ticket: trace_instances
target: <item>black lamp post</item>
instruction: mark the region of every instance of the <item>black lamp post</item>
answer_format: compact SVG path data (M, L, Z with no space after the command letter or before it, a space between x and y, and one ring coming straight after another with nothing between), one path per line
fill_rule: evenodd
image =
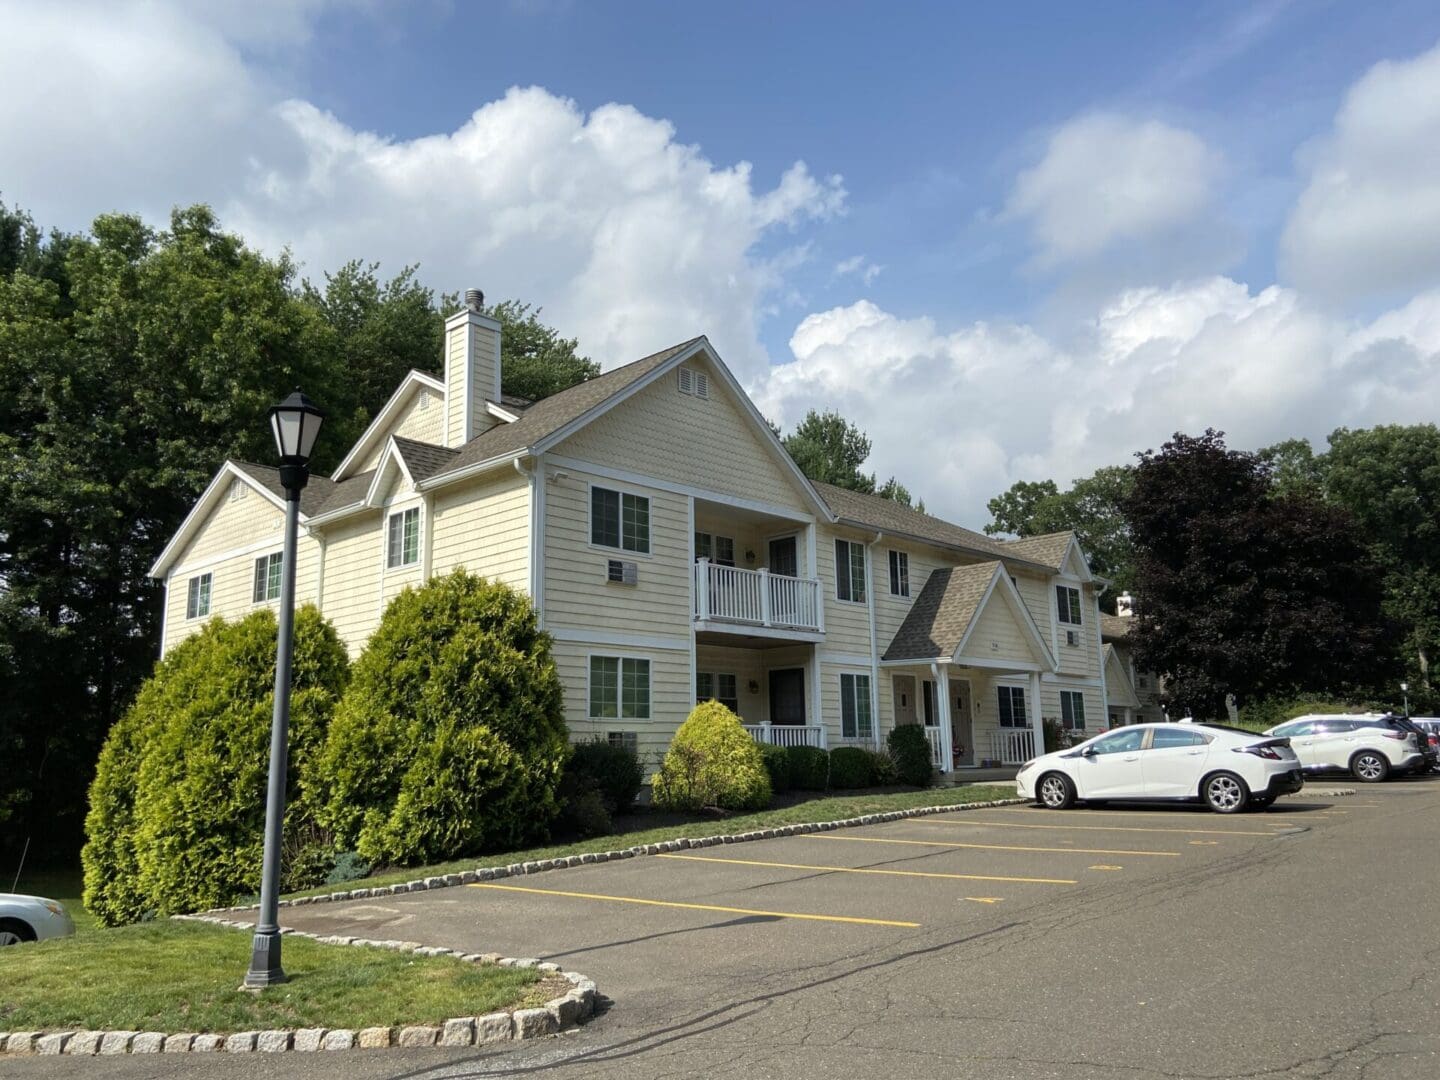
M268 411L279 455L279 477L286 494L286 514L278 621L278 634L260 908L253 942L251 962L243 983L246 988L261 988L286 981L281 962L281 936L278 924L278 898L283 820L285 807L290 693L293 652L293 619L300 492L308 483L308 461L325 415L299 389Z

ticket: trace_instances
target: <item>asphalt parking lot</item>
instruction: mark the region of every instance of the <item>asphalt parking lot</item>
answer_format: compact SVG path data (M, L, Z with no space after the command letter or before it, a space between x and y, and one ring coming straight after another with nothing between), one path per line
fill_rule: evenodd
M6 1062L14 1075L418 1077L511 1075L544 1068L560 1076L867 1077L890 1075L1007 1078L1440 1077L1440 947L1431 928L1440 906L1440 778L1359 787L1354 796L1322 797L1323 783L1264 812L1222 817L1199 808L1122 806L1054 812L1023 806L959 812L828 833L713 847L385 899L289 910L286 920L299 928L552 959L594 977L611 1002L603 1013L579 1032L503 1051L391 1051L310 1057Z

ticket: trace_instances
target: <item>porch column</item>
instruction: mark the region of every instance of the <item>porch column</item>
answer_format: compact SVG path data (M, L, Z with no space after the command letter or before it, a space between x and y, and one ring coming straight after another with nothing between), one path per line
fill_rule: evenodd
M821 706L822 691L821 661L818 645L812 645L809 666L811 678L811 710L807 717L807 723L820 726L820 748L828 748L828 733Z
M696 586L696 608L694 615L700 622L708 620L710 613L709 568L710 560L706 557L701 557L694 563L694 575Z
M953 738L951 724L951 701L948 663L932 663L931 671L936 686L935 695L938 715L937 719L940 729L941 761L940 772L947 774L953 771Z
M1030 674L1030 695L1033 700L1032 727L1034 744L1033 749L1033 756L1039 756L1045 752L1042 709L1041 704L1041 674L1037 671Z

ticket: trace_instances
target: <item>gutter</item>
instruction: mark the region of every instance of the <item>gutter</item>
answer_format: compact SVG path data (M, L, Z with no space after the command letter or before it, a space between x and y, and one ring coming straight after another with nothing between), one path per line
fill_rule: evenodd
M878 535L887 535L938 548L960 552L970 555L984 557L988 561L1012 562L1019 565L1052 574L1056 573L1056 568L1014 555L986 550L925 537L903 531L891 529L883 529ZM839 518L836 523L867 531L877 529L873 523L846 518Z

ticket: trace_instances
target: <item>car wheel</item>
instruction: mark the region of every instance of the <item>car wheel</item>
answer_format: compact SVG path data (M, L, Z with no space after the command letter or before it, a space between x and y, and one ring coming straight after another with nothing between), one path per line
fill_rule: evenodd
M1054 810L1070 809L1074 804L1076 797L1075 787L1068 777L1060 773L1048 773L1041 778L1037 786L1037 800L1041 806Z
M1243 810L1249 802L1249 791L1243 780L1233 773L1221 772L1208 777L1204 782L1202 794L1208 806L1215 812L1225 814L1237 813Z
M0 920L0 947L22 943L35 940L35 933L27 924L15 919Z
M1351 761L1351 772L1358 781L1369 783L1381 782L1386 779L1390 770L1389 760L1382 754L1375 751L1362 751L1354 756Z

